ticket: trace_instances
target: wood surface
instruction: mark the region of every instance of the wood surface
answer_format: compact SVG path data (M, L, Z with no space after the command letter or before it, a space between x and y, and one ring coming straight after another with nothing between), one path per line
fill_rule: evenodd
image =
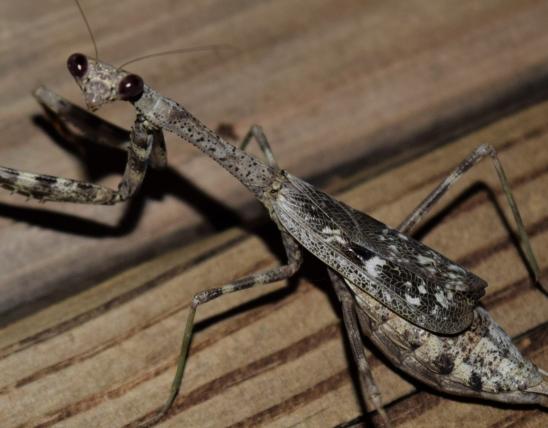
M132 426L161 407L169 389L188 306L194 293L280 263L279 234L267 224L250 231L234 228L152 259L112 277L80 293L9 324L0 337L0 416L5 427L55 426L82 427ZM302 270L289 284L281 283L225 296L198 309L198 322L181 394L161 427L293 427L327 427L369 421L357 397L353 365L339 317L339 310L323 266L308 255ZM508 333L515 338L521 351L541 367L548 368L548 299L533 286L512 237L511 217L492 166L487 160L466 176L441 202L417 235L432 247L464 265L489 282L483 304ZM545 190L548 186L548 101L518 112L370 180L344 180L349 187L337 197L395 227L446 174L480 142L490 141L498 150L538 258L543 281L548 280L548 201ZM398 427L544 427L548 416L542 410L451 398L434 392L397 374L377 352L368 356L390 417Z
M81 0L98 41L100 57L117 65L142 54L183 47L227 42L240 50L236 52L171 56L144 61L130 66L155 88L183 104L200 119L235 143L254 122L263 125L282 167L330 191L348 203L395 227L455 164L480 143L492 143L500 152L538 257L544 280L548 282L548 104L542 102L548 92L548 3L534 0L465 2L328 0L205 0L201 1ZM194 148L168 136L169 171L151 173L137 199L122 206L96 207L49 203L44 205L0 192L0 324L0 427L46 426L95 427L131 426L161 406L169 388L188 304L195 292L280 263L283 259L278 234L261 209L237 182ZM225 297L201 308L182 394L163 426L207 427L244 426L307 427L370 424L357 394L355 372L339 317L339 310L323 267L309 255L295 280ZM80 16L70 0L0 1L0 165L116 185L125 159L110 151L88 147L77 157L49 128L29 92L43 83L81 105L82 97L64 65L74 51L93 52ZM548 300L532 286L511 236L512 222L492 168L486 161L445 198L418 237L490 282L483 303L528 356L546 370L548 366ZM548 416L539 410L460 400L437 394L394 372L378 352L369 356L390 416L397 426L539 427L548 425ZM135 115L127 104L116 104L99 111L101 116L129 128Z
M380 169L505 115L545 95L548 64L548 2L534 0L465 2L417 0L406 1L320 0L291 1L221 0L183 1L161 0L81 0L98 41L100 57L117 64L153 51L227 42L240 50L233 52L176 55L134 63L129 69L142 75L150 85L178 101L214 129L224 124L225 134L241 138L252 123L263 125L282 167L327 189L337 188L329 179L336 175L376 174ZM110 208L49 203L44 205L0 192L0 311L12 310L3 322L16 319L85 289L127 267L230 226L245 225L264 214L235 180L190 146L170 137L168 142L171 170L150 174L140 195L132 202ZM29 94L38 84L44 84L82 105L82 96L65 68L66 57L76 51L93 52L87 32L72 0L4 0L0 4L0 164L25 170L84 179L116 186L125 159L106 150L89 150L84 160L68 152L41 117L40 109ZM135 114L122 102L102 109L100 115L129 128Z

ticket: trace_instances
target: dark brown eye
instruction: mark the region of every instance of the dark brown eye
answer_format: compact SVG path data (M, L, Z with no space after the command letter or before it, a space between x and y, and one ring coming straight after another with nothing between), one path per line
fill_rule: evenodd
M127 101L136 101L142 96L144 84L142 78L134 74L129 74L123 78L120 82L118 90L120 98Z
M67 67L70 73L75 77L80 78L84 76L87 70L88 66L88 62L86 56L80 53L75 53L70 55L67 61Z

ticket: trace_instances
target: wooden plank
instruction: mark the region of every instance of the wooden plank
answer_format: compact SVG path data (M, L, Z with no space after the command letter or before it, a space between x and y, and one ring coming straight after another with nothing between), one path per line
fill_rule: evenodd
M0 412L4 426L51 426L57 422L69 426L134 426L139 418L160 408L169 388L188 305L194 293L279 263L279 236L273 228L262 228L252 234L233 229L151 260L5 327L0 338ZM359 419L363 412L356 395L356 386L348 368L353 366L343 338L337 304L322 266L309 256L301 274L288 288L284 283L226 296L201 307L182 393L163 426L330 426ZM546 324L548 320L548 301L539 290L532 286L522 261L489 195L492 195L506 217L510 215L492 167L487 163L472 171L439 205L423 239L428 245L464 264L490 283L483 303L511 336L520 336L519 346L535 363L548 368ZM498 149L538 257L544 282L548 275L548 203L544 190L548 185L548 103L543 103L500 121L371 180L353 185L338 196L344 201L395 226L459 161L481 142L490 141ZM468 421L486 427L526 423L529 428L545 426L546 415L537 409L516 408L452 399L422 391L398 376L376 353L368 356L389 412L397 426L463 425Z
M134 63L130 69L141 74L152 86L179 101L214 129L224 122L240 139L252 123L263 124L282 166L298 175L324 182L334 169L351 175L358 170L375 171L381 160L403 151L407 156L499 116L541 93L548 66L548 3L539 1L432 2L425 0L382 2L307 0L298 3L288 0L267 1L239 0L174 1L121 0L114 3L103 0L82 0L98 40L100 57L118 64L148 52L223 42L239 47L240 53L180 55ZM56 290L66 294L77 292L124 268L207 233L254 218L261 212L236 182L191 147L169 137L171 171L150 175L139 199L126 205L106 208L55 204L40 205L0 192L0 312ZM27 170L92 180L115 186L124 159L102 150L83 163L54 144L32 120L40 111L28 93L41 82L81 104L81 95L65 69L65 58L74 51L92 52L89 37L71 0L1 1L0 20L0 154L1 164ZM129 127L134 116L127 105L117 104L100 111L103 116Z

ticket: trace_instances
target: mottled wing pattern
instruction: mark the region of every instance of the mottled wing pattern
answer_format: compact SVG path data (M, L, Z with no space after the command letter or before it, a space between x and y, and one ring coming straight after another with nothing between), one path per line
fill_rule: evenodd
M294 176L287 174L287 180L282 186L274 203L274 210L281 224L307 249L340 274L407 320L434 332L449 334L460 332L471 323L474 309L486 286L484 281L425 245L390 228L369 216L349 207Z

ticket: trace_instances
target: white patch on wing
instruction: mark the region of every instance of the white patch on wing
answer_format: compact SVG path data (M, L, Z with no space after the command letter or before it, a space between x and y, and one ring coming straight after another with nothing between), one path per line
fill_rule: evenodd
M435 295L436 300L445 308L448 308L449 304L449 303L443 292L436 292Z
M384 260L377 256L375 256L365 262L365 266L367 273L376 278L379 274L379 270L386 264L385 260Z
M460 291L467 291L468 289L466 286L466 284L461 282L462 281L458 281L452 284L454 285L455 290Z
M419 254L417 257L417 260L419 264L424 265L428 265L435 264L435 260L429 257L424 256Z
M322 230L321 232L326 235L329 235L325 237L324 238L327 243L335 241L341 244L346 244L346 242L341 236L341 231L338 229L332 229L328 226L325 226Z
M459 266L454 264L449 264L448 267L448 269L459 273L465 273L465 270Z
M422 300L418 297L413 297L405 293L405 298L406 300L409 304L417 306L420 305L421 301Z
M425 287L423 287L425 286L421 284L418 286L418 290L420 294L427 294L427 291Z
M346 242L342 237L338 236L333 236L329 237L326 237L324 238L326 242L333 242L333 241L337 242L341 244L346 244Z

